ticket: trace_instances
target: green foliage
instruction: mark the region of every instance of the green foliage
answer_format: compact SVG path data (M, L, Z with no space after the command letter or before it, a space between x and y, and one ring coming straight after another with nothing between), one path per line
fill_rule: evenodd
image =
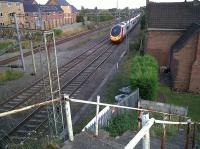
M9 70L7 70L3 72L0 72L0 85L3 84L8 81L17 79L23 76L23 73L19 71Z
M0 41L0 50L2 50L13 46L14 44L14 42L12 41Z
M144 30L146 26L146 16L147 15L143 14L140 19L140 26L141 24L140 29L143 30Z
M132 90L133 89L139 88L140 90L140 94L143 99L152 100L154 100L156 96L157 91L158 73L158 64L155 59L151 56L147 55L143 56L138 56L134 57L131 70L131 74L130 78Z
M76 20L79 24L79 22L84 22L84 18L83 15L79 14L78 16L77 14Z
M129 113L125 113L117 116L110 120L109 125L106 129L110 134L113 137L119 136L121 135L128 130L135 130L137 125L136 120L137 120L137 116L136 112L131 112Z
M8 149L59 149L60 147L61 144L62 146L62 140L59 139L59 138L51 136L43 136L39 139L33 139L31 138L26 141L23 145L18 145L10 143L8 146Z
M63 32L63 30L59 29L53 29L54 32L56 36L60 36Z
M95 28L95 24L94 24L90 23L92 24L87 24L86 26L88 30L91 30Z

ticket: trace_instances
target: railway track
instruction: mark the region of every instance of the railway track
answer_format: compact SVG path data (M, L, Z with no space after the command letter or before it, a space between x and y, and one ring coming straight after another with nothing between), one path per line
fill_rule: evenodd
M105 39L98 44L83 53L75 59L70 62L60 69L60 82L65 82L60 84L62 89L66 88L65 93L69 94L70 96L74 94L84 83L98 68L103 63L107 60L112 53L113 51L113 45L109 44L106 44ZM12 130L8 133L9 139L10 139L15 143L19 143L24 141L29 136L27 135L38 130L47 121L46 116L47 118L47 110L41 107L33 111L28 115ZM30 101L33 101L33 96L36 100L39 97L34 95L35 93L39 95L42 93L37 91L41 89L43 84L42 84L41 80L35 84L31 86L26 90L24 90L18 94L12 99L14 100L9 100L6 102L2 103L1 107L9 107L3 110L5 111L16 108L16 107L25 106L25 104L30 104ZM74 66L81 63L83 61L85 61L84 68L82 65L81 69L74 69ZM4 145L8 137L5 136L1 141ZM16 100L14 99L19 99L15 97L23 97L23 100ZM47 77L45 81L48 81ZM4 106L6 105L11 105L9 106ZM34 102L36 102L35 99Z
M68 41L78 38L82 38L82 37L91 33L94 32L104 29L110 26L111 25L106 25L104 26L103 26L99 28L87 31L82 32L78 34L73 35L65 38L59 39L58 40L57 42L56 40L56 45L62 44ZM5 65L15 61L19 59L20 59L20 55L18 55L2 60L0 60L0 65ZM39 50L44 50L44 48L42 45L41 47L37 47L34 49L34 53L37 53L41 51ZM24 55L25 57L30 55L32 54L31 51L27 51L29 52L24 52Z

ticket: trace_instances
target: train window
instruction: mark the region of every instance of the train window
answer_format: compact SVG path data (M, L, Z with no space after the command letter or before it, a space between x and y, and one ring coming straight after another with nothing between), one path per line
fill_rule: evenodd
M121 30L121 26L117 25L118 26L113 27L111 31L111 35L114 36L118 36L120 34Z

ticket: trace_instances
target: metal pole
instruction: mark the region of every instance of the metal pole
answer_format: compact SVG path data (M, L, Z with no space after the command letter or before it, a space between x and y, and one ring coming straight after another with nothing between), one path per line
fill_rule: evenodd
M32 55L32 61L34 73L35 76L36 74L36 69L35 58L33 48L33 43L31 39L31 37L29 41L30 43L30 47ZM31 36L31 35L30 34L30 36Z
M25 71L25 65L23 52L21 43L21 39L19 31L18 20L16 15L14 12L14 18L16 29L18 42L20 51L21 59L22 66L24 71Z
M47 37L45 33L44 34L44 38L45 48L47 55L47 60L48 68L49 80L50 86L51 96L51 100L55 99L54 98L53 93L52 95L53 91L53 84L51 72L51 67L50 56L50 52L47 47L47 38L46 40ZM57 134L57 125L56 120L57 122L56 117L56 113L55 106L54 102L52 102L53 110L54 121L56 136Z
M196 123L194 123L193 130L192 144L192 149L195 149L195 145L196 133Z
M96 126L96 130L95 135L98 136L98 128L99 116L98 118L99 110L99 106L98 104L96 107L96 124L95 122ZM100 96L97 96L97 102L99 105L100 102Z
M68 95L64 95L65 103L66 117L67 121L67 125L68 129L69 139L70 141L74 141L73 130L72 124L71 113L70 104L68 98L69 100L69 96Z
M53 36L54 50L55 57L56 67L57 78L59 79L57 79L58 83L57 81L58 85L59 93L59 97L61 97L61 93L60 82L60 78L58 68L58 67L57 52L55 39L55 35L53 31ZM61 118L63 130L64 130L64 122L63 113L62 102L60 101L61 114Z
M185 149L188 149L189 142L189 138L190 126L190 122L188 122L186 132L185 145Z
M149 128L146 132L146 133L143 138L142 140L143 144L142 142L143 146L143 149L150 149L150 139ZM145 127L147 123L149 120L149 113L142 113L142 127Z

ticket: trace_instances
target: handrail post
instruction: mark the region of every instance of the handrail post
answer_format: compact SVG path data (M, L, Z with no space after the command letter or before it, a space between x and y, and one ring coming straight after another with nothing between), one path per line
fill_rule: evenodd
M196 133L196 123L194 123L193 127L193 131L192 144L192 149L195 149L195 145Z
M98 105L100 102L100 96L97 96L97 100L96 113L96 125L95 129L96 127L95 135L98 136L98 125L99 117L98 119L99 109L99 105Z
M144 136L142 142L143 140L143 149L150 149L150 137L149 130L147 130L145 135ZM142 112L142 127L144 127L149 120L149 113L144 112L143 114Z
M69 139L70 141L74 141L73 130L72 124L71 113L70 104L69 100L69 96L68 95L64 95L65 103L65 109L66 113L67 125L68 129Z
M185 144L185 149L188 149L189 143L189 138L190 126L191 120L188 120L187 128L186 131Z
M166 126L167 125L163 124L162 138L161 145L161 149L165 149L166 137ZM167 116L165 115L163 115L163 119L164 121L167 120Z

